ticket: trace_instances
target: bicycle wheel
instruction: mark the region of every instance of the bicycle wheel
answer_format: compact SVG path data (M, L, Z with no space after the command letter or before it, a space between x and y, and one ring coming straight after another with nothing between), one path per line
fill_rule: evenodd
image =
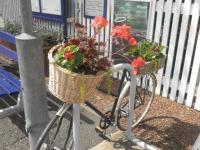
M73 146L73 139L71 138L72 130L72 116L70 116L68 112L67 113L69 107L67 108L65 104L61 107L61 108L51 120L48 124L39 138L37 142L36 149L37 150L54 150L58 149L67 150L71 150Z
M138 75L136 78L136 92L134 104L133 117L133 121L132 128L136 127L141 121L145 116L150 108L151 105L155 95L156 82L156 78L154 74L153 73L149 73L149 74L142 75ZM118 128L123 131L124 131L127 129L128 115L128 97L130 90L129 90L128 90L126 95L123 99L121 103L120 109L118 113L118 121L117 119ZM130 87L128 88L130 89Z

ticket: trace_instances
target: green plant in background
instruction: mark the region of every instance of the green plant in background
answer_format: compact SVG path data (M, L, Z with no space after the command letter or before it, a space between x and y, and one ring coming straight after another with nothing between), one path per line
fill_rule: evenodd
M43 23L39 25L33 24L33 31L35 35L41 37L41 38L43 41L43 46L45 47L57 44L59 40L61 40L62 35L62 31L59 30L54 28L47 28L47 25ZM22 28L20 23L15 21L3 20L1 24L0 30L3 31L10 33L14 35L17 35L21 33L21 30Z
M50 27L52 28L48 28L48 25L44 23L40 24L37 24L37 22L34 22L33 25L33 30L36 35L41 37L43 41L43 46L45 47L55 45L58 43L59 40L60 42L62 35L63 37L62 33L64 33L60 30L56 28Z
M3 20L3 25L1 29L1 31L4 31L10 33L14 35L17 35L21 33L21 26L18 22L14 21L12 22L8 20Z

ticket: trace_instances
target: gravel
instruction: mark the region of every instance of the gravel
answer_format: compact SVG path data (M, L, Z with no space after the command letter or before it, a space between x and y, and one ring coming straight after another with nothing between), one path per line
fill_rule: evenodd
M145 141L162 149L169 150L187 150L192 149L192 146L200 133L200 112L196 111L192 109L165 98L158 96L156 96L149 111L141 123L133 130L137 137L144 141ZM96 91L93 100L90 101L102 111L105 112L110 109L114 101L114 97L110 96L106 96L103 92Z

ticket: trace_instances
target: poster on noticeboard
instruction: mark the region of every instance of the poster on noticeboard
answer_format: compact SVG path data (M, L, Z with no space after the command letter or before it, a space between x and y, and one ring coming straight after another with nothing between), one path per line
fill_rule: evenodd
M55 15L60 15L58 16L62 15L61 8L61 0L31 0L32 10L34 12L46 14Z
M84 0L84 17L89 18L94 18L95 16L99 16L106 17L106 16L107 0Z
M144 39L144 38L148 38L148 29L150 17L150 10L151 5L150 0L114 0L113 20L113 26L125 24L131 27L131 34L138 42ZM112 42L112 52L115 52L122 49L122 51L124 46L124 42L119 40L113 39ZM127 62L121 56L117 55L113 55L112 57L115 61L116 63Z
M114 17L113 23L116 24L124 23L130 26L131 26L132 31L132 35L136 37L136 39L140 41L142 38L146 38L147 36L148 21L149 17L150 9L150 0L114 0Z

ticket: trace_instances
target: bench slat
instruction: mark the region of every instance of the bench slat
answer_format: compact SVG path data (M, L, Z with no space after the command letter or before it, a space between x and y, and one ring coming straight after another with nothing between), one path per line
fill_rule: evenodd
M18 93L21 89L21 85L19 80L13 75L5 70L3 69L5 68L0 67L0 96L4 96L10 94ZM14 51L2 45L0 45L0 55L4 56L15 61L16 62L18 62L17 55L18 54ZM16 44L16 40L14 35L10 34L11 33L3 32L1 30L0 35L0 39L4 40L5 41L15 45Z
M18 89L11 84L3 78L0 76L0 87L6 92L4 93L11 94L19 91L19 89Z
M0 54L5 56L9 58L14 60L14 61L18 62L17 55L18 54L14 51L2 45L0 45Z
M6 71L1 67L0 68L0 76L4 78L8 81L14 86L18 89L20 90L21 89L21 85L19 80L14 76L10 73Z
M7 95L7 94L0 86L0 97Z
M1 39L10 43L11 43L15 45L16 44L16 40L14 35L10 34L11 33L3 32L1 30L0 35L0 39Z

